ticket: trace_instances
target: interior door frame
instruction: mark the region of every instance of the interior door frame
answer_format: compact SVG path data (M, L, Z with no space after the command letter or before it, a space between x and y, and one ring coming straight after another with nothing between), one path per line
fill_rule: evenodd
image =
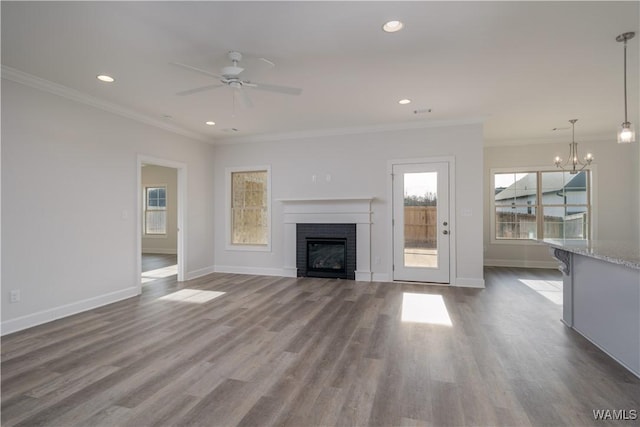
M394 243L393 210L393 169L394 165L441 163L448 163L449 167L449 231L450 235L449 256L449 284L438 283L437 285L449 286L455 285L456 279L456 245L457 241L456 224L456 207L455 156L439 156L437 157L429 157L402 159L392 159L387 162L387 193L389 202L387 209L388 219L387 236L391 249L388 259L389 282L394 282L394 255L395 247Z
M177 170L177 226L178 230L177 235L177 280L180 282L185 280L186 240L186 223L187 165L183 163L140 154L137 155L137 205L136 228L136 235L137 279L138 293L141 293L142 287L141 279L142 271L142 228L143 206L142 171L143 164L147 164L172 168Z

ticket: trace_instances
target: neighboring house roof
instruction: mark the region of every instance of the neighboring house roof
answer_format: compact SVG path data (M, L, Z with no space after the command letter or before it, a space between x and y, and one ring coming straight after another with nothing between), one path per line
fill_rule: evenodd
M586 184L586 175L583 171L579 173L568 177L569 180L565 182L566 174L558 173L548 174L544 175L544 187L542 193L545 194L557 192L563 188L567 191L574 191L577 189L584 189ZM531 196L536 194L537 178L536 173L528 173L522 178L518 180L508 187L498 192L495 196L495 200L504 200Z

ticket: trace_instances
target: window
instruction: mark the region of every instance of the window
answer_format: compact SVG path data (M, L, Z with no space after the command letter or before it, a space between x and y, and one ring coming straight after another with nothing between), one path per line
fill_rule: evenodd
M493 218L494 232L493 236L496 241L521 240L550 238L567 239L589 239L591 223L590 171L586 170L575 174L563 171L493 172Z
M166 186L154 186L152 187L145 187L145 199L144 203L145 207L144 212L144 226L145 234L150 235L166 235L167 216L166 205Z
M259 168L228 169L228 177L230 198L230 223L229 244L237 249L270 250L270 172L268 166Z

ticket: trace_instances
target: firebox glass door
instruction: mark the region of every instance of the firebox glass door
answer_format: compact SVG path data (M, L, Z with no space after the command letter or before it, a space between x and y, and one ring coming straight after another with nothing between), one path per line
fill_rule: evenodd
M449 203L448 162L411 164L397 164L393 166L393 198L394 222L393 226L394 240L394 280L449 283Z

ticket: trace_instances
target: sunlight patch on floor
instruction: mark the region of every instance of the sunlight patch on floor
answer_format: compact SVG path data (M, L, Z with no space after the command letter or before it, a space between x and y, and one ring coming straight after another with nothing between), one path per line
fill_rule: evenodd
M141 283L143 284L159 279L168 277L173 275L177 275L177 264L169 266L144 272L142 272L141 279Z
M180 302L195 303L201 304L212 300L221 296L225 294L225 292L212 291L192 289L184 289L177 291L159 298L161 300L176 301Z
M440 325L453 326L443 298L441 295L427 294L403 293L401 321L405 322L426 323Z
M554 280L544 280L522 279L517 279L522 283L559 306L563 304L563 282Z

